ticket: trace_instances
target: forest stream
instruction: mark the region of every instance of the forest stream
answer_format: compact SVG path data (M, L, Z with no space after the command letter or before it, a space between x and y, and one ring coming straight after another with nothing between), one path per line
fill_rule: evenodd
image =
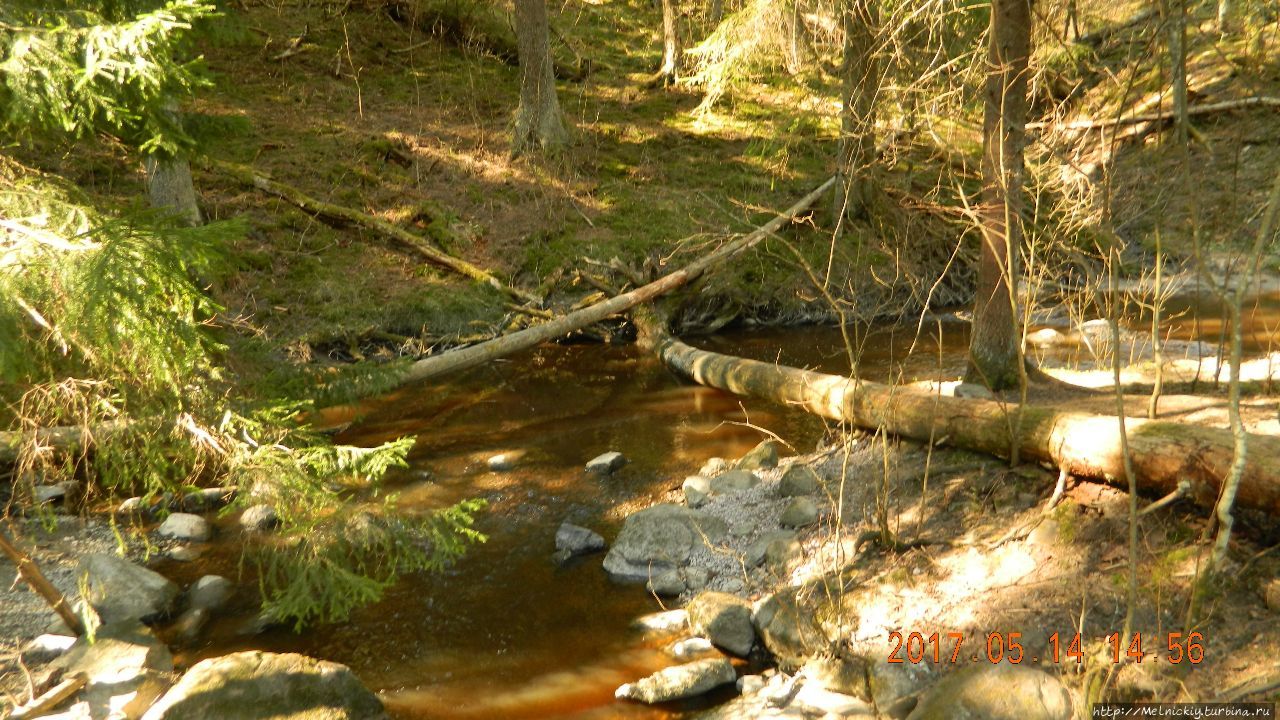
M275 629L253 637L235 632L256 610L247 602L211 627L209 643L177 659L183 665L245 648L299 652L348 664L398 718L660 718L680 716L700 705L656 708L613 700L614 688L674 662L658 646L648 647L630 625L636 617L662 608L641 587L612 584L600 567L601 555L588 556L561 568L552 561L556 527L566 519L613 538L627 513L660 501L710 457L738 457L773 432L799 453L810 452L826 431L822 421L805 413L682 382L633 345L553 345L482 368L445 385L408 388L365 405L363 417L336 440L363 446L409 435L418 438L407 469L388 481L406 511L434 508L466 498L484 498L489 504L477 527L489 537L444 574L407 577L376 604L359 611L348 622L305 630ZM867 339L861 362L866 377L877 380L959 375L963 370L968 324L929 320L912 350L915 327L878 330ZM847 372L846 355L838 328L809 327L735 332L696 339L701 348L837 373ZM193 564L169 562L160 570L183 585L210 571L235 577L240 548L226 541ZM1268 296L1256 304L1249 350L1265 352L1280 315L1280 296ZM584 472L584 462L610 449L622 452L630 462L611 476L597 477ZM1167 327L1170 337L1189 339L1195 326L1175 311ZM1069 342L1054 353L1060 364L1081 362L1081 346ZM515 458L511 470L491 472L487 460L500 453ZM1200 323L1201 338L1216 347L1217 339L1209 322ZM723 697L700 697L701 707Z

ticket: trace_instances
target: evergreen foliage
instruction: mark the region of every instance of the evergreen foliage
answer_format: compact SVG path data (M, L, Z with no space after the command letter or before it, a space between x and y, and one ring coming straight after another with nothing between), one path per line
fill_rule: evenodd
M225 249L245 228L233 220L188 229L157 213L91 196L65 180L16 159L32 148L70 141L87 143L98 133L111 134L147 154L174 155L192 150L195 142L177 122L172 101L204 83L199 61L187 59L192 26L215 15L213 4L199 0L99 0L89 3L62 2L0 6L0 430L25 432L12 478L21 493L34 483L76 478L92 490L168 497L206 484L237 485L244 502L271 502L283 520L277 541L252 550L262 569L263 599L274 616L297 623L343 619L354 607L374 599L403 572L441 569L481 536L470 527L481 502L465 502L416 519L401 516L379 486L386 471L403 465L411 439L368 449L336 446L297 423L312 405L278 396L246 398L239 389L247 383L226 371L225 346L218 341L221 310L202 285L224 271ZM49 445L33 430L68 426L93 439L72 453Z

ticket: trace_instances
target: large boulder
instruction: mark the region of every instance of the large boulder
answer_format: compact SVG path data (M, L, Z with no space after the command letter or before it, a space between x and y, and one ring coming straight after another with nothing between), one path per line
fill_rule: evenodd
M1029 667L1002 664L972 666L950 674L928 692L907 720L1069 720L1073 717L1075 703L1071 692L1055 677L1041 670Z
M706 637L717 647L735 656L746 657L750 652L755 642L756 634L752 623L751 610L746 600L727 593L709 591L698 594L688 605L690 627L697 634Z
M86 579L86 594L84 598L98 614L105 624L129 620L154 621L168 614L180 591L177 585L155 572L113 555L91 554L80 559L78 574Z
M722 542L727 534L727 526L723 521L702 512L674 504L660 504L640 511L629 516L603 563L605 569L614 580L625 582L645 582L651 577L685 565L693 549L704 542L714 544Z
M736 681L736 674L730 662L723 658L698 661L666 668L638 681L620 686L615 693L616 698L634 700L646 703L660 703L698 696L716 688Z
M284 720L378 720L386 718L381 702L375 695L362 685L346 666L301 655L246 651L202 661L196 664L143 716L144 720L180 720L192 718L223 718L246 717L247 710L254 717Z
M168 685L173 668L173 658L167 647L147 628L134 619L100 626L91 643L87 637L79 638L74 645L51 665L48 672L68 675L82 672L89 682L75 696L75 717L129 719L139 718Z
M785 668L796 666L806 658L824 650L827 644L825 635L815 618L817 614L812 607L807 607L798 600L799 588L792 587L767 596L757 603L752 614L752 622L757 634L766 648L777 657L780 665Z

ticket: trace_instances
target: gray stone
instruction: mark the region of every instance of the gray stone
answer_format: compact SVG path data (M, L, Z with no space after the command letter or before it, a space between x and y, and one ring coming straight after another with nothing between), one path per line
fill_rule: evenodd
M689 567L684 570L685 583L689 591L699 591L706 587L709 581L711 576L709 571L703 568L693 567Z
M794 666L825 648L827 644L825 635L815 619L816 614L812 608L805 607L796 599L799 589L792 587L767 596L756 603L752 616L752 623L763 645L778 658L780 665L787 667Z
M743 591L745 586L741 578L735 577L726 577L720 584L721 590L730 593L739 593Z
M811 497L794 497L784 510L780 518L780 522L784 527L797 528L804 527L816 523L819 517L819 509L815 501Z
M815 655L805 661L802 672L806 679L806 684L843 695L855 697L865 701L871 698L867 685L867 674L872 664L855 655L842 653L837 655L825 654ZM889 663L877 663L885 666Z
M685 565L693 548L705 542L714 544L721 542L727 534L727 527L723 521L699 511L673 504L659 504L630 515L604 560L604 568L614 580L626 582L645 582L652 576Z
M555 537L555 543L557 550L566 551L572 556L584 555L605 550L607 546L603 537L590 529L572 524L564 521L557 530Z
M179 720L191 718L224 718L243 717L250 708L254 717L294 720L378 720L386 718L381 702L374 694L364 687L346 666L301 655L247 651L201 661L191 668L144 716L144 720Z
M737 461L736 468L744 470L759 470L776 468L778 464L778 453L779 443L774 440L767 440L762 442Z
M240 524L243 530L250 532L261 532L275 528L281 523L275 508L265 504L259 504L247 508L240 517Z
M171 513L157 529L157 534L163 537L181 541L191 541L200 542L207 541L212 533L210 525L204 518L197 515L186 513Z
M722 495L746 491L752 489L760 483L760 478L751 471L739 469L728 471L710 480L710 491L712 495Z
M116 514L128 516L141 516L147 514L149 510L144 502L143 498L135 496L128 498L120 503L116 510Z
M706 637L717 647L735 656L746 657L754 645L756 636L752 622L750 605L741 598L727 593L709 591L698 594L688 605L690 627L696 633Z
M1070 691L1055 677L1041 670L1025 666L1004 664L994 665L980 664L953 672L931 688L907 719L914 720L1068 720L1074 716L1075 701Z
M891 707L917 695L932 683L936 675L928 664L874 662L869 664L867 675L868 686L875 704L880 707Z
M203 556L203 551L199 548L188 545L180 545L169 549L166 554L170 559L181 562L192 562Z
M620 452L612 451L602 454L592 459L586 464L585 469L589 472L598 475L608 475L622 467L627 462L625 457Z
M173 668L173 658L168 648L143 625L131 620L123 622L105 624L97 630L91 643L88 638L80 638L66 653L51 664L49 673L84 673L89 681L76 697L86 704L91 718L138 718L165 688Z
M752 568L757 567L764 563L770 555L770 549L776 542L780 547L773 551L772 555L787 557L793 544L797 554L800 550L795 531L785 530L779 530L764 534L750 545L746 550L744 559L747 567Z
M194 644L199 640L200 636L210 617L209 611L203 608L192 607L183 612L170 628L170 635L176 644L182 646L189 646Z
M21 650L20 655L23 662L28 665L39 665L50 661L62 655L72 647L78 638L72 635L46 633L36 637L24 645Z
M765 687L765 678L760 675L745 675L737 680L737 688L740 693L744 695L750 695L758 693Z
M86 600L99 615L104 623L114 623L127 620L151 621L169 613L180 591L177 585L155 572L113 555L91 554L80 559L78 575L86 578Z
M236 496L237 488L233 486L226 487L207 488L183 495L178 505L184 512L205 512L223 507L231 502Z
M64 502L70 496L75 494L79 489L79 482L69 480L49 485L36 485L33 489L33 499L37 505L48 503Z
M189 607L202 609L213 612L221 609L232 595L234 587L232 582L225 577L214 575L205 575L192 584L187 591L187 603Z
M785 471L779 482L777 490L780 497L790 497L810 495L818 491L821 485L820 478L812 468L803 464L794 464Z
M685 630L688 626L689 615L686 609L677 609L649 614L640 617L633 621L632 626L641 632L657 634L673 634Z
M686 583L678 570L671 569L653 577L646 584L647 590L656 595L664 597L677 597L687 589Z
M702 465L697 474L709 478L716 476L728 470L732 469L732 465L727 459L717 457L710 458Z
M691 508L698 508L705 504L709 498L710 494L710 480L706 477L699 475L694 475L686 478L682 484L682 491L684 495L687 506Z
M701 695L722 685L735 683L736 674L729 660L720 658L697 661L667 668L635 682L622 685L615 691L615 697L649 703L667 702Z
M511 451L493 455L486 460L486 464L489 470L493 472L504 472L509 471L515 468L518 462L525 454L521 451Z
M765 556L765 561L770 569L777 574L784 574L788 569L791 563L799 561L803 556L803 549L797 538L793 535L792 537L779 536L771 540L766 547Z
M236 630L236 635L247 636L259 635L274 628L281 627L283 624L274 614L267 610L262 610L250 618L244 621Z
M994 394L987 388L979 384L961 382L954 387L952 393L956 398L985 399L994 399Z
M790 701L790 706L808 715L844 717L862 716L875 717L875 710L869 703L856 697L826 689L813 682L803 682Z
M678 641L671 646L671 652L672 656L679 660L685 661L690 660L698 656L714 652L714 647L710 641L705 638L699 637L693 637Z

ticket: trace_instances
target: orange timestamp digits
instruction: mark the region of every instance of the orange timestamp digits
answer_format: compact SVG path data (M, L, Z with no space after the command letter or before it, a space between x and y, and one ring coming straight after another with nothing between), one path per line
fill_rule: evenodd
M979 662L984 659L993 664L1004 662L1019 664L1025 660L1040 663L1041 657L1028 655L1022 644L1023 632L992 632L985 635L985 646L972 649L967 656L962 654L966 638L963 632L932 633L927 635L917 632L904 633L892 630L889 634L890 651L886 662L918 664L928 659L935 663L947 662L955 664L964 660ZM1165 634L1166 660L1172 664L1199 664L1204 658L1203 634L1199 632L1184 633L1170 632ZM1151 651L1144 650L1142 633L1133 633L1126 643L1120 632L1105 636L1113 663L1119 663L1126 658L1141 663L1145 658L1162 659L1159 650ZM1056 632L1047 638L1045 659L1056 664L1065 661L1083 662L1084 656L1080 633L1064 636Z

